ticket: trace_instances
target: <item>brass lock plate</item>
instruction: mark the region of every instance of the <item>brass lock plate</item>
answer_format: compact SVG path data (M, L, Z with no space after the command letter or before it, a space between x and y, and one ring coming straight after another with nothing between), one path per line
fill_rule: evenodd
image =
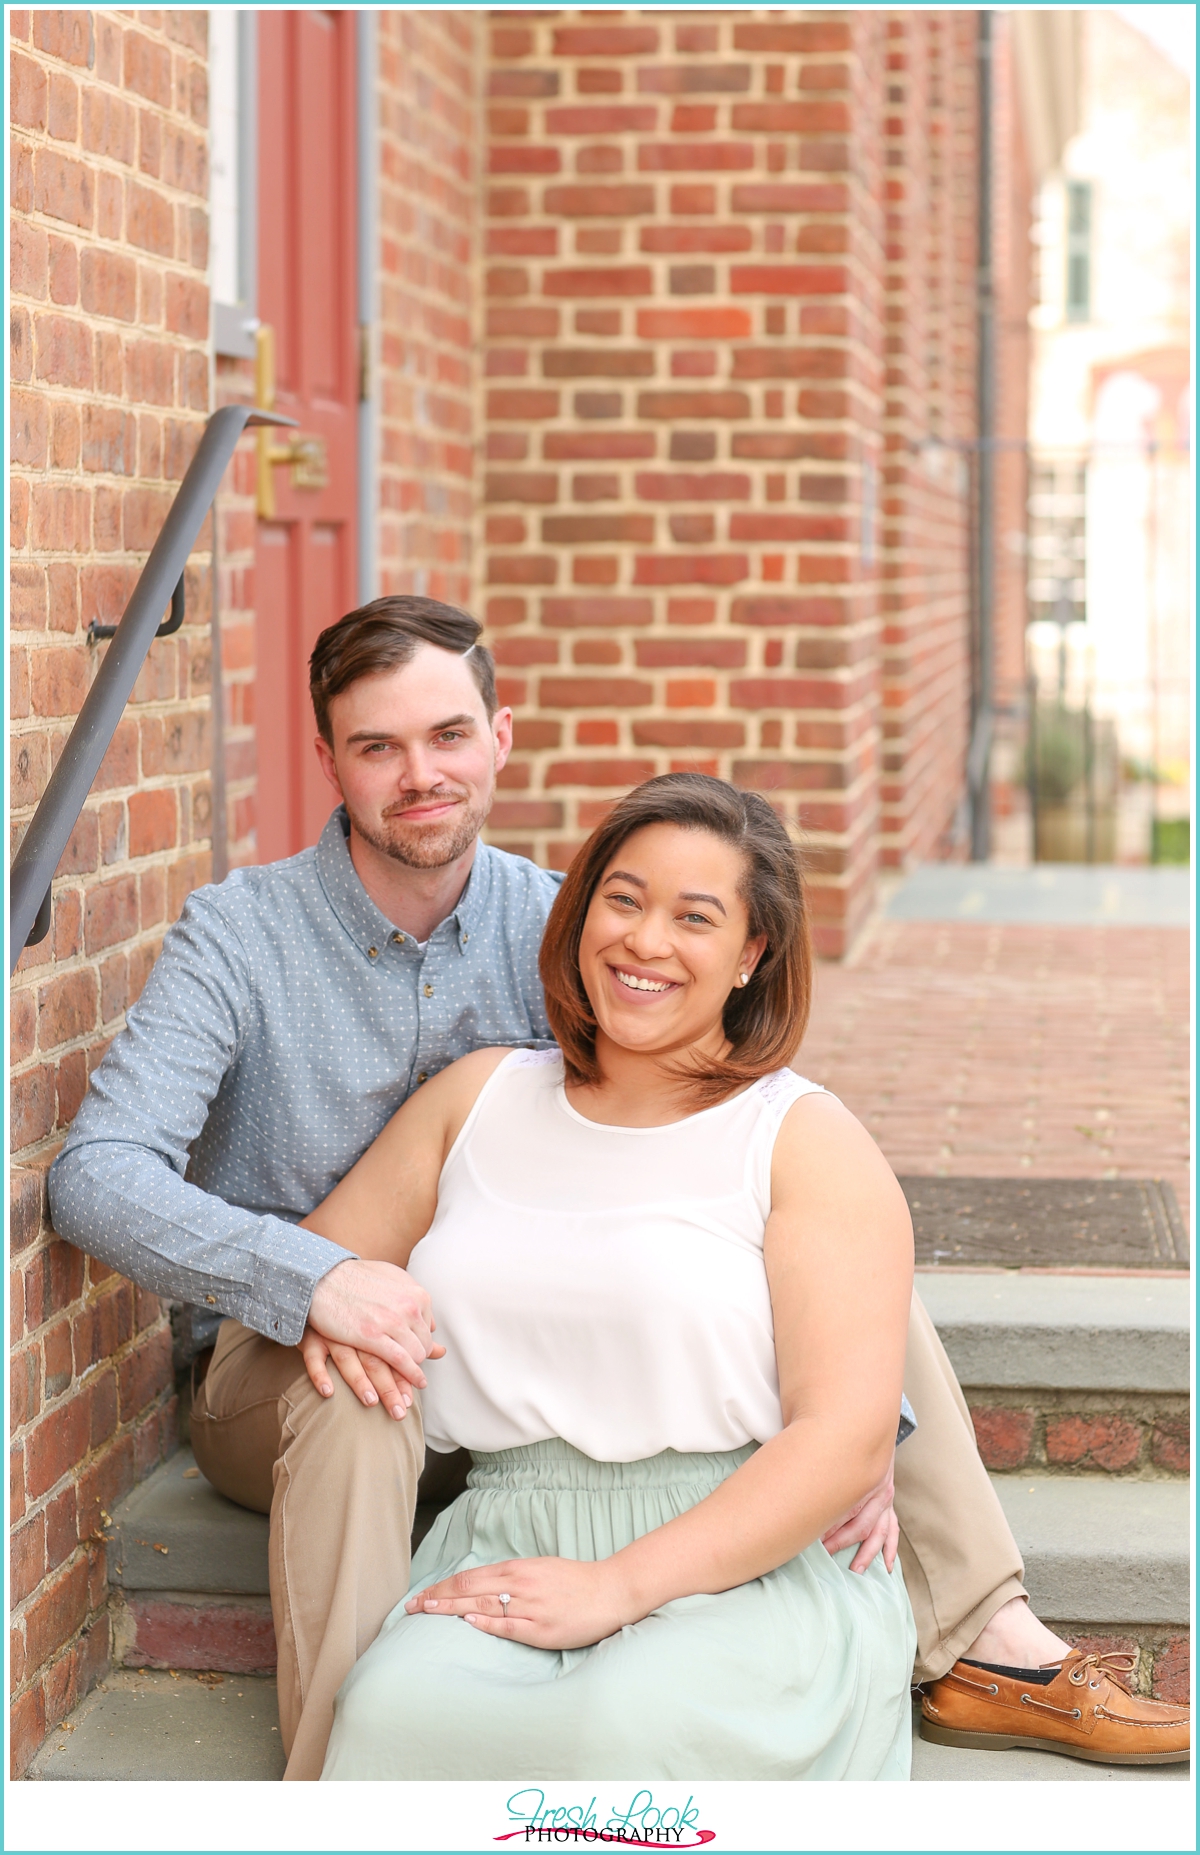
M299 490L323 490L329 482L328 453L326 440L318 435L303 435L293 440L289 448L291 456L291 480L293 488Z

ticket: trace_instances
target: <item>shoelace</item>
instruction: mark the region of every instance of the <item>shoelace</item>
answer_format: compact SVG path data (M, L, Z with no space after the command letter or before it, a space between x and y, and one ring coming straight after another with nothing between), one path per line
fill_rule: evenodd
M1068 1680L1075 1685L1081 1685L1089 1679L1088 1670L1094 1670L1096 1675L1110 1678L1127 1691L1126 1683L1132 1679L1137 1667L1137 1656L1115 1652L1090 1652L1078 1659L1068 1671Z

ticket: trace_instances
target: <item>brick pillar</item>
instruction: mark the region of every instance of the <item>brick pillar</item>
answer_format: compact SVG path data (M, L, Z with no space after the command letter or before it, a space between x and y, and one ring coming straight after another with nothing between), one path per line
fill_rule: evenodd
M44 787L104 650L84 642L87 622L117 620L198 440L208 402L206 14L12 10L8 15L12 52L12 143L11 796L17 841ZM51 936L22 956L12 990L12 1563L13 1770L17 1773L108 1662L104 1522L115 1501L172 1445L175 1417L169 1327L158 1301L58 1240L45 1223L44 1173L99 1058L143 983L167 925L209 865L208 696L208 569L204 539L187 576L187 623L179 634L154 646L55 879Z
M964 851L963 819L956 816L964 786L970 703L970 440L974 431L974 221L975 15L916 10L887 15L886 204L887 215L885 456L882 531L883 622L882 649L883 707L882 860L892 867Z
M475 333L474 274L477 228L479 42L483 26L475 14L397 9L378 13L380 173L378 384L380 399L379 590L414 591L465 606L471 599L471 548L474 514Z
M496 839L560 866L622 788L654 772L695 765L765 791L807 844L821 951L841 953L870 905L877 858L879 788L878 509L882 406L882 13L707 13L696 19L647 10L615 17L570 12L494 16L490 45L486 292L486 616L518 720L518 747L492 822Z

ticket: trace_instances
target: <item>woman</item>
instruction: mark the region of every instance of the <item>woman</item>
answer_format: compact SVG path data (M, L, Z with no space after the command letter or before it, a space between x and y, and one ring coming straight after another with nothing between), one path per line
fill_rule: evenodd
M621 802L576 858L546 926L541 971L559 1052L480 1051L451 1066L409 1100L357 1166L306 1223L361 1255L402 1264L430 1293L446 1355L429 1368L422 1415L431 1448L472 1450L469 1488L439 1519L414 1558L411 1589L340 1691L325 1779L563 1778L907 1778L913 1626L899 1568L876 1558L860 1576L819 1540L882 1477L896 1436L912 1274L912 1237L902 1193L870 1138L837 1101L787 1069L804 1033L811 981L805 902L792 844L765 800L699 774L653 779Z

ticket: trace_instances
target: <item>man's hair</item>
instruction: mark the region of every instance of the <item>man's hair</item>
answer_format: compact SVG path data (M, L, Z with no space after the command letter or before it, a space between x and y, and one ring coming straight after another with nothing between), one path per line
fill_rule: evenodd
M481 694L489 721L497 710L494 662L490 652L478 642L483 630L477 621L459 609L423 596L389 594L352 611L320 633L310 659L310 691L317 727L324 741L333 746L328 703L359 679L408 665L423 644L430 644L465 659Z
M579 1085L595 1084L600 1075L595 1046L597 1024L581 978L579 953L585 917L606 868L628 837L647 826L663 823L710 834L736 848L744 862L738 890L749 917L749 938L765 934L767 945L748 986L732 990L723 1012L723 1028L731 1046L727 1057L695 1063L679 1075L694 1109L709 1107L793 1060L802 1040L811 1004L812 972L808 908L797 850L770 804L761 796L700 773L677 773L652 778L620 800L574 858L553 905L543 937L539 962L549 1023L562 1052L568 1078Z

